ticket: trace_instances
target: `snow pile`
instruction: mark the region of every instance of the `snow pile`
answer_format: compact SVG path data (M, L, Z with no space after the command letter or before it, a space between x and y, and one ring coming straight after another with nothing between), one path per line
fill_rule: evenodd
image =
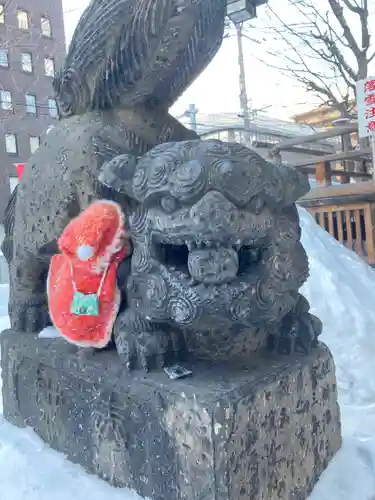
M375 500L375 370L372 362L375 352L374 330L375 326L375 273L354 254L332 239L324 230L320 229L305 210L300 209L301 224L303 229L303 243L310 258L311 276L302 290L312 305L313 312L322 319L324 326L322 338L332 350L336 363L345 437L343 447L323 475L309 500ZM2 420L0 399L0 470L1 500L86 500L140 500L139 496L130 491L114 489L98 479L88 475L79 467L69 463L64 457L50 449L29 430L18 430ZM9 326L6 314L8 287L0 287L0 329ZM52 336L53 331L45 331L42 336Z
M339 396L343 419L343 434L367 437L375 436L375 371L374 367L375 353L375 270L368 266L362 259L329 236L327 232L318 226L306 210L299 208L302 231L302 241L309 257L310 269L310 278L304 286L302 292L310 302L312 310L323 322L324 327L321 339L328 345L334 356L339 389Z
M342 449L339 451L319 480L308 500L374 500L375 496L375 438L364 443L357 439L348 438L344 440Z
M113 488L97 477L88 475L81 468L70 463L60 454L50 449L30 430L20 430L5 422L0 428L0 468L1 500L121 500L142 500L135 493Z

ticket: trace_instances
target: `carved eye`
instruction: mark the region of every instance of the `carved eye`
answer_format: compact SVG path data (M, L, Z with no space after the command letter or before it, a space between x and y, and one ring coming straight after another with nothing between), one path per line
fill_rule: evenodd
M165 195L161 200L161 206L165 212L170 213L174 212L178 208L178 204L177 200L173 197L169 195Z

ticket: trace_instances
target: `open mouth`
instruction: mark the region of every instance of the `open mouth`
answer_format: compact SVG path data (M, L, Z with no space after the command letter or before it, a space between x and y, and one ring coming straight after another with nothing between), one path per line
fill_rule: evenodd
M244 244L225 245L222 243L210 241L193 241L189 240L184 242L181 240L179 244L162 242L154 242L154 245L158 259L161 263L177 270L189 277L190 275L188 262L190 252L194 252L198 250L203 251L213 251L225 248L234 250L238 256L238 267L237 276L245 275L251 268L261 260L261 248Z

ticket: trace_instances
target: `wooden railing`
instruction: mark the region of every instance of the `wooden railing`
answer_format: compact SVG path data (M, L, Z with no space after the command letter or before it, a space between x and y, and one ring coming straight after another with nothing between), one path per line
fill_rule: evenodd
M370 264L375 264L375 235L374 230L375 224L375 187L372 181L354 184L348 184L336 187L314 189L299 201L313 216L317 223L341 243L353 250Z
M371 152L370 148L348 150L343 139L347 135L357 132L357 124L353 123L342 127L334 127L318 133L282 141L275 145L270 154L274 162L282 162L282 152L305 143L342 136L343 151L322 156L318 159L314 158L291 166L303 170L310 175L314 174L318 182L323 186L313 189L299 201L313 216L318 224L344 245L354 251L371 265L375 265L375 177L374 172L370 172L370 160ZM342 184L338 186L332 186L332 176L338 176L341 180ZM360 168L360 172L354 172L355 161ZM361 180L361 182L350 183L351 179Z
M315 175L322 178L324 185L329 186L332 182L332 176L336 176L340 177L343 183L349 183L351 178L356 179L366 180L372 177L368 168L364 168L369 163L369 159L371 155L371 148L354 149L349 151L346 147L343 138L357 132L358 126L355 122L349 125L330 128L320 132L290 139L282 140L275 145L270 152L270 156L273 162L278 164L282 163L282 153L288 151L293 150L296 146L341 136L344 150L333 154L327 154L291 165L294 168L303 170L307 173ZM354 166L355 162L361 165L360 171L354 172ZM345 168L342 168L343 164Z

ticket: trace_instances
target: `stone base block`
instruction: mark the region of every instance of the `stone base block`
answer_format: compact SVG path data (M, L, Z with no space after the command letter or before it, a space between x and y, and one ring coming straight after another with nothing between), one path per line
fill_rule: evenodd
M328 349L322 344L309 356L276 357L265 355L242 364L236 363L211 366L195 362L190 365L194 376L176 381L169 380L163 371L149 374L137 373L130 375L122 368L115 352L102 352L81 363L74 348L60 339L44 340L7 331L1 335L4 414L9 421L19 426L28 425L52 447L116 486L126 486L153 500L304 500L341 444L340 421L333 360Z

